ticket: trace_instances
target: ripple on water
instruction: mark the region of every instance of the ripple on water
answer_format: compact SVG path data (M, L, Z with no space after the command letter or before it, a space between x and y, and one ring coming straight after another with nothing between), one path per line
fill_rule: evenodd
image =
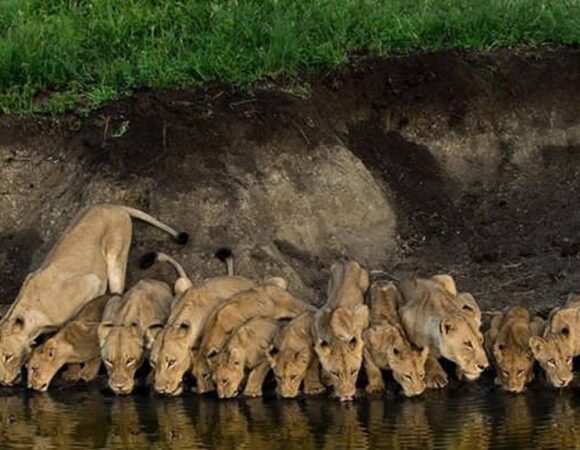
M175 398L164 398L152 395L138 395L122 398L106 397L97 389L57 390L48 394L36 394L17 390L0 392L0 449L60 448L75 449L115 448L148 449L296 449L452 449L541 448L580 449L580 402L572 389L561 392L539 390L516 396L474 385L429 392L417 400L391 395L379 400L362 398L350 405L344 405L334 400L322 397L285 401L273 398L223 401L210 397L201 398L191 395Z

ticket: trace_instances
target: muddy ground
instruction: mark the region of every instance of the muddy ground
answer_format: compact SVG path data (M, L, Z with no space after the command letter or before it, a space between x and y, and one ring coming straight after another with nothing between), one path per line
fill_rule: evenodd
M147 250L162 249L180 258L196 280L224 271L212 255L216 248L229 245L235 252L238 273L255 276L282 274L290 280L290 289L313 302L321 302L330 264L338 258L351 257L398 278L447 271L456 277L460 289L472 291L486 310L520 302L542 311L562 301L568 292L580 289L580 51L570 49L479 53L453 51L395 57L382 60L360 60L286 90L262 85L243 91L230 86L215 85L193 90L136 92L129 98L108 105L85 119L70 115L56 119L0 117L0 303L11 302L27 272L37 267L59 234L83 205L99 202L117 202L139 207L190 233L192 241L182 249L148 225L136 224L129 274L130 282L144 276L172 277L166 266L139 272L136 259Z

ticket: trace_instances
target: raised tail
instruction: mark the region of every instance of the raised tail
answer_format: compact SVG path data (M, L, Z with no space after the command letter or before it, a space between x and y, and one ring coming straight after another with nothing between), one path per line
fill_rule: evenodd
M226 264L227 270L227 276L234 276L234 265L233 254L232 250L226 247L218 249L215 254L215 257L221 261Z
M120 208L132 217L138 219L156 227L166 232L172 236L175 242L181 245L185 245L189 239L189 235L185 232L179 232L167 225L148 214L140 210L133 208L119 205L118 207Z
M188 289L193 286L193 284L180 263L170 256L162 252L152 252L142 255L140 262L140 268L145 269L151 267L156 262L167 262L176 270L178 277L174 286L174 290L176 294L180 295Z

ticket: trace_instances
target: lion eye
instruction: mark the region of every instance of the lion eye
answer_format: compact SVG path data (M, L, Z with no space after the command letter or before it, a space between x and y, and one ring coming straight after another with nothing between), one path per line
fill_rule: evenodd
M112 368L113 364L111 360L107 359L105 359L104 362L106 366L110 368L111 366Z
M570 365L572 364L572 357L567 357L566 359L566 363Z
M473 349L473 345L470 341L466 341L465 343L464 341L464 345L469 349Z
M157 367L156 366L156 364L154 360L150 360L149 363L150 361L150 366L153 368Z
M354 376L357 375L358 371L357 369L353 369L355 370L351 370L350 374L352 375L350 376Z
M412 378L410 374L405 374L404 377L406 380L411 381L412 381Z
M420 375L420 379L423 380L425 379L425 373L421 373Z
M508 378L509 376L509 372L505 370L504 371L503 369L502 374L505 378Z
M203 379L209 379L211 375L211 373L209 372L205 372L203 375Z
M338 378L339 378L339 373L335 371L331 371L330 374L335 377Z
M554 359L551 359L547 361L547 364L552 367L555 367L556 366L555 361Z
M13 358L13 354L5 354L4 359L5 363L8 363L12 361L14 357Z
M126 364L127 366L131 366L134 365L135 361L135 358L131 357L129 357L128 359L127 357Z
M290 378L291 381L295 381L297 379L297 375L291 375Z
M520 368L517 372L517 375L520 376L524 375L525 374L525 370L521 369Z
M168 368L172 368L176 363L176 360L174 359L170 359L172 360L168 360L167 363Z

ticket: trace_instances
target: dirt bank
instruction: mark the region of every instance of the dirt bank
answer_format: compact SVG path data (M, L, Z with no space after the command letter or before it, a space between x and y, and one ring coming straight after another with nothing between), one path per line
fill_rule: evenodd
M65 117L57 120L0 118L0 301L11 302L26 273L40 262L60 232L83 205L94 202L119 202L139 207L191 233L191 243L181 250L161 233L141 224L136 227L129 279L149 275L169 276L166 267L140 272L134 267L141 252L161 248L179 257L197 280L224 270L211 256L216 247L227 245L235 250L239 273L260 276L282 273L289 279L291 288L312 301L320 301L329 266L337 257L348 256L399 277L443 271L456 275L460 288L473 291L486 309L520 301L541 310L561 300L570 290L580 290L580 52L572 49L528 53L498 52L490 54L451 52L412 55L377 61L363 61L306 82L309 94L305 97L264 88L242 93L231 87L215 86L189 91L144 91L108 106L87 118Z

